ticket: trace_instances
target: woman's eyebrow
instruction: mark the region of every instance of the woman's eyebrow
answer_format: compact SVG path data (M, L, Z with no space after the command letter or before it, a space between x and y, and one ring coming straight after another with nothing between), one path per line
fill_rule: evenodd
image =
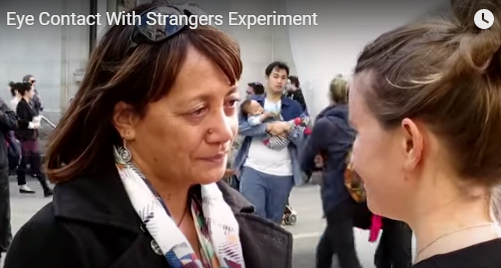
M193 103L204 101L208 101L215 97L214 95L209 93L204 92L190 97L184 102ZM234 94L238 92L238 88L235 84L234 86L231 86L225 96L230 96L228 95Z
M238 87L235 85L234 85L229 89L228 94L228 95L238 92Z

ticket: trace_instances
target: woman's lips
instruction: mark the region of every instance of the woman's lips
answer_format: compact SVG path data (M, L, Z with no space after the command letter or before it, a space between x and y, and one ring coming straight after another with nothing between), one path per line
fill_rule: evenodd
M227 153L219 153L221 154L213 155L214 156L200 158L200 160L201 160L213 163L220 163L225 160L226 154Z

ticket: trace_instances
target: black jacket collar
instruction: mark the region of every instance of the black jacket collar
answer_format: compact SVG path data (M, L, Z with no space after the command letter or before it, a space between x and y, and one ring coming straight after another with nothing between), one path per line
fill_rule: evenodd
M77 177L63 183L58 184L54 189L54 194L53 203L55 216L73 220L108 225L129 230L135 232L140 232L140 227L142 224L133 207L118 174L117 170L113 168L101 172ZM254 212L254 208L246 199L221 180L218 184L225 200L235 214L242 213L250 213Z
M137 234L140 241L149 241L150 238L141 238L148 233L144 231L143 224L134 210L116 169L110 169L93 175L81 176L64 183L59 184L55 187L53 204L55 216L60 219L81 222L85 224L110 226ZM292 235L283 228L252 213L255 209L240 194L221 181L218 185L226 201L233 211L240 228L239 233L246 266L252 268L272 267L281 268L290 268L292 256Z

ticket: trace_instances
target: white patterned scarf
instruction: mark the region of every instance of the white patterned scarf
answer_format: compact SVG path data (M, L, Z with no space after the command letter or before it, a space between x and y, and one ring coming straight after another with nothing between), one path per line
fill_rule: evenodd
M123 161L116 147L115 151L115 161L121 179L132 204L137 213L165 257L171 268L193 267L204 268L203 264L197 257L187 239L170 216L161 200L149 186L143 174L132 163ZM208 261L216 264L211 268L245 268L243 255L239 237L239 226L230 207L224 200L221 192L216 183L201 185L202 209L203 217L208 229L208 237L214 250L214 260Z

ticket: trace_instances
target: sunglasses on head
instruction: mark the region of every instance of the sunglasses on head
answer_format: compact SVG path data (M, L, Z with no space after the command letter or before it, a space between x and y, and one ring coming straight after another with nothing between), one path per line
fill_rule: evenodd
M128 50L129 51L137 47L141 43L147 42L150 43L159 43L175 35L189 25L188 21L191 16L207 15L197 4L191 3L179 5L165 5L153 7L141 13L135 22L133 33L131 34L130 43ZM170 19L173 17L177 17L176 24L170 24ZM166 19L159 19L160 17Z

